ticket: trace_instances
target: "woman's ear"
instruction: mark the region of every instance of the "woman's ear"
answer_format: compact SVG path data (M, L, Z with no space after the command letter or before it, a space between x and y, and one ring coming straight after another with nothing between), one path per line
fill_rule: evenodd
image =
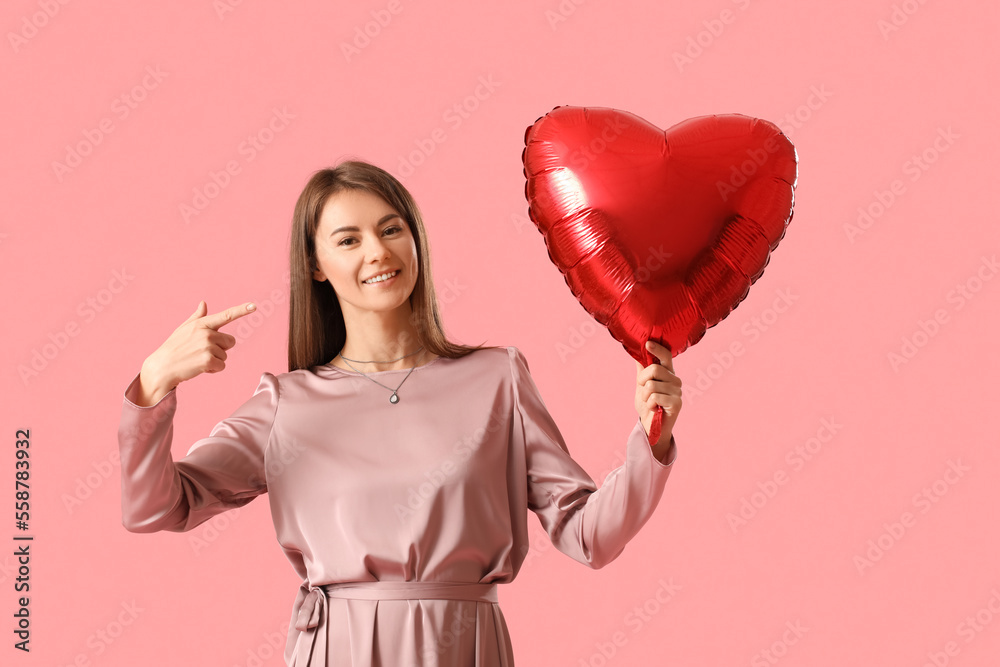
M326 278L318 267L315 258L310 258L309 263L309 270L312 275L314 280L321 282L327 279Z

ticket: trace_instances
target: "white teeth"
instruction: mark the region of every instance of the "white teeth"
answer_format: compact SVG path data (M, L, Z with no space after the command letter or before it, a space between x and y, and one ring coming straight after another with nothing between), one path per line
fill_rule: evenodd
M398 274L400 271L394 271L394 272L383 274L371 279L364 281L366 285L367 284L372 284L384 281Z

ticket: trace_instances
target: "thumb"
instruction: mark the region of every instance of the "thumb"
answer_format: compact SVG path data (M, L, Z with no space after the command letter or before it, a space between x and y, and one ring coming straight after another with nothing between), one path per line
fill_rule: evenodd
M198 306L192 315L190 315L186 322L202 317L207 313L207 304L205 304L204 300L200 300Z

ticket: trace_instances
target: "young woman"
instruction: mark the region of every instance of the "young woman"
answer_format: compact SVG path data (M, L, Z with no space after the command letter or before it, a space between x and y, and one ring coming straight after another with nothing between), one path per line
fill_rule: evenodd
M284 658L292 666L513 666L512 642L498 603L497 585L513 581L528 551L527 509L534 511L557 549L595 570L614 560L650 517L661 496L677 452L672 432L681 404L681 382L673 373L670 350L652 343L649 348L662 362L638 368L635 404L639 416L626 440L626 463L606 476L601 488L571 456L530 375L526 359L517 347L463 346L445 339L433 288L428 245L420 212L407 190L386 171L358 160L314 173L296 203L292 229L288 373L263 373L253 396L174 463L170 453L178 384L201 373L222 371L235 338L218 329L253 310L251 303L209 315L204 301L144 363L125 391L120 426L123 524L129 532L188 531L220 513L267 493L279 543L303 582L294 600ZM651 448L647 434L657 405L665 408L661 441Z

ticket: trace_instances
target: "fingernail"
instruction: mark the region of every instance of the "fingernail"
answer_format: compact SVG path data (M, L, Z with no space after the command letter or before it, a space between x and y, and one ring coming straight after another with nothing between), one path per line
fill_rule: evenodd
M247 310L250 311L254 310L256 306L252 303L247 305Z

